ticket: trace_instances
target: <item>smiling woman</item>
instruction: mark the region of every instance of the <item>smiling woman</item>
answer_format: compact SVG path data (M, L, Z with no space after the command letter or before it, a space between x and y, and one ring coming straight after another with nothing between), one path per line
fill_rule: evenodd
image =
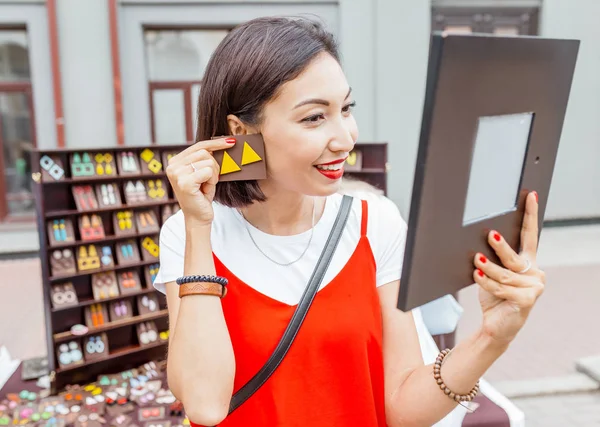
M355 426L370 427L431 426L448 414L463 400L471 400L477 392L476 382L493 361L506 349L506 338L522 325L522 314L513 314L508 331L494 323L454 348L450 357L444 351L435 367L425 366L412 313L403 313L396 308L407 227L396 206L386 197L370 193L350 200L340 194L344 164L358 137L350 86L341 67L334 38L318 23L303 19L262 18L242 24L229 33L216 49L207 66L198 104L197 142L171 159L166 172L182 209L162 226L160 242L160 268L153 285L167 296L170 324L168 371L170 389L182 401L193 426ZM266 180L219 182L219 167L211 153L229 148L237 139L213 136L262 134L267 160ZM270 376L238 406L239 392L267 364L297 309L305 306L304 294L313 277L323 278L289 350ZM491 291L501 267L477 260L478 274L491 275L477 282ZM532 268L526 281L516 274L510 296L516 301L537 279L538 269ZM347 213L336 247L329 246L338 213ZM536 220L535 199L530 198L530 220ZM501 241L490 240L497 250L510 254ZM318 269L321 259L329 259L324 269Z

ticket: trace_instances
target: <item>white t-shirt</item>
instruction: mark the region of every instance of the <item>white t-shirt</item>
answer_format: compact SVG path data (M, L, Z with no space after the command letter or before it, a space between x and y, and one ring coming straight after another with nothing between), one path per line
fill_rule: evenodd
M278 236L265 233L257 229L247 222L238 210L214 203L214 218L212 226L211 241L213 253L230 271L249 286L271 298L290 305L298 303L329 235L341 204L342 194L334 194L327 198L323 215L315 225L310 246L302 258L297 262L288 266L281 266L270 260L258 250L256 246L270 257L280 263L290 262L297 259L306 248L311 236L311 230L293 236ZM321 289L329 283L343 268L349 260L359 242L361 227L361 199L367 200L368 206L367 234L376 263L376 281L378 286L400 279L407 227L396 205L386 197L370 193L356 194L347 224L322 284ZM179 211L165 222L160 232L160 269L154 281L154 287L161 292L165 293L165 284L183 275L185 242L186 237L183 213Z

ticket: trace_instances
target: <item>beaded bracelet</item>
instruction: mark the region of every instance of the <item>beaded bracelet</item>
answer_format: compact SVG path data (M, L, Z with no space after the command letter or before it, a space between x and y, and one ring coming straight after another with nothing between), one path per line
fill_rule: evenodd
M220 285L225 286L228 284L228 280L224 277L211 275L192 275L180 277L176 279L176 284L180 285L188 283L196 283L203 282L216 283Z
M434 364L433 371L434 377L441 390L451 399L459 403L462 402L471 402L479 392L479 381L468 394L464 395L457 394L451 391L445 384L441 376L441 367L444 360L451 351L448 349L444 349L446 350L441 351L436 360Z

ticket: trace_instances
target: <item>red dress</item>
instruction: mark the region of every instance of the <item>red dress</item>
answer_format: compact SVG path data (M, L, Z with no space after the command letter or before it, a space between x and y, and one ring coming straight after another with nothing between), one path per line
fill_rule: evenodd
M353 426L368 427L385 426L384 379L382 344L382 317L376 285L376 265L366 233L367 202L362 200L361 237L355 250L348 262L336 277L318 292L295 340L280 366L261 388L221 423L219 427L265 426L272 427L312 427ZM237 278L215 257L216 273L229 279L228 294L222 301L236 360L235 392L260 370L276 346L291 318L295 307L273 299L255 290Z

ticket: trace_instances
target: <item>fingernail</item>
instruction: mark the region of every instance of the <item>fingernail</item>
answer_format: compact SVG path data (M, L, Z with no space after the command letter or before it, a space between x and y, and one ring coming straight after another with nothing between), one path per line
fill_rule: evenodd
M226 138L225 140L227 143L232 144L236 143L236 139L234 138Z
M533 191L534 194L536 199L536 203L539 203L538 193L535 191Z
M477 268L477 273L480 277L484 277L484 274L482 270L478 269Z
M479 258L479 260L480 262L485 264L487 262L487 258L483 255L482 254Z
M496 232L494 232L493 237L496 241L500 242L501 238L500 234Z

